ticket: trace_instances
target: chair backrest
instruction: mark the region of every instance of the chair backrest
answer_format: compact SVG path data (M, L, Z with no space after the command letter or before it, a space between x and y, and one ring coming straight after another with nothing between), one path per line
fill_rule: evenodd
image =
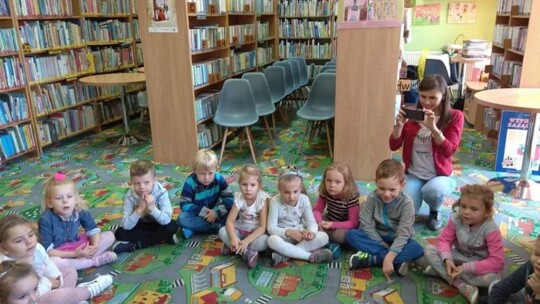
M323 72L326 73L330 73L335 74L336 73L336 69L327 69Z
M137 99L137 103L140 108L148 108L148 102L147 91L142 91L138 93L136 99Z
M295 81L295 88L298 88L303 85L301 85L302 81L300 71L299 63L295 60L289 59L290 60L286 60L291 64L291 66L293 73L293 77Z
M273 64L275 66L280 66L284 68L285 76L286 93L287 95L293 92L296 88L293 74L291 65L289 62L283 61L278 61Z
M336 80L336 75L329 73L319 73L315 78L311 87L309 96L304 106L314 109L317 109L318 112L326 113L335 115L335 102Z
M227 79L224 83L223 87L220 93L217 109L213 120L217 124L227 126L244 126L252 124L259 120L253 95L249 81L245 79Z
M334 69L335 71L336 67L335 65L324 65L324 67L323 65L319 71L319 73L323 73L328 70L333 69Z
M337 65L337 62L333 61L329 61L324 64L326 66L332 65L335 66Z
M264 70L264 74L268 83L273 102L276 103L283 99L286 95L285 67L279 66L269 66Z
M431 75L436 74L440 74L446 80L447 84L447 85L451 85L455 84L451 81L449 73L444 64L441 60L435 59L431 59L427 58L425 62L424 73L424 78Z
M276 110L273 102L267 80L264 74L260 72L249 72L242 75L242 79L245 79L249 81L254 98L255 103L258 114L261 116L267 115L272 113Z
M426 59L433 59L440 60L444 65L449 75L450 75L451 70L450 69L450 58L448 54L431 54L427 55Z
M308 75L308 71L307 64L305 58L306 57L291 57L290 59L298 62L300 71L300 80L301 78L300 84L301 86L305 86L308 82L309 80Z

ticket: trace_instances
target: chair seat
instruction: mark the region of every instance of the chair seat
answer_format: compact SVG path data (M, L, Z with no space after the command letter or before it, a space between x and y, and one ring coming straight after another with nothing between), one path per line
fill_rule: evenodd
M307 107L303 107L297 111L297 116L309 120L327 120L332 118L335 117L335 110L334 108L322 109L324 108L316 109L315 109Z
M253 118L247 118L242 115L228 115L227 117L223 117L223 115L220 117L214 117L214 122L219 125L225 126L226 127L235 128L249 126L254 124L258 122L259 118L258 116L257 116Z

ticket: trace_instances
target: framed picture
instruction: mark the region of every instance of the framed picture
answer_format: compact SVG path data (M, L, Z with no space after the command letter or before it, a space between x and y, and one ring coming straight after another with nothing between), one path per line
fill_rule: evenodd
M413 15L412 25L435 25L439 24L440 20L440 4L430 4L426 5L415 5Z
M476 23L477 5L476 3L449 3L448 10L447 24L472 24Z

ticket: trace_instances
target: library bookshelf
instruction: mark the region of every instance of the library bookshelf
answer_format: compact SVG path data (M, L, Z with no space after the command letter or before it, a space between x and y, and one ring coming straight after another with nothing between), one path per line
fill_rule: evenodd
M102 126L109 122L101 114L99 109L111 107L101 105L106 100L118 100L118 93L108 92L104 93L94 88L83 86L77 81L79 77L97 73L130 69L138 67L141 61L134 63L132 59L136 54L133 48L133 10L131 2L114 3L106 1L77 0L23 1L0 0L0 56L2 72L0 78L0 161L5 162L23 155L33 153L38 156L42 153L44 147L70 137L89 131L100 131ZM117 34L112 25L116 22L125 22L125 39L117 41L110 38ZM119 11L121 21L115 21ZM106 39L95 33L105 35Z
M161 33L154 12L160 8L152 7L153 3L138 2L137 7L143 50L150 111L152 136L155 161L188 165L199 148L211 148L220 143L222 130L211 121L219 99L219 92L225 80L234 77L240 77L243 73L257 70L258 66L269 64L277 59L276 11L276 0L247 0L233 1L218 0L210 1L178 2L175 8L176 13L169 22L176 25L172 29Z
M499 88L536 88L540 87L540 77L538 77L538 68L540 64L540 58L538 54L540 50L540 40L536 38L540 36L540 1L525 0L522 6L512 5L512 1L506 0L499 0L496 18L496 24L492 49L491 65L487 66L485 71L489 72L488 89ZM497 140L501 114L499 110L479 106L477 110L483 113L483 122L480 128L495 144Z

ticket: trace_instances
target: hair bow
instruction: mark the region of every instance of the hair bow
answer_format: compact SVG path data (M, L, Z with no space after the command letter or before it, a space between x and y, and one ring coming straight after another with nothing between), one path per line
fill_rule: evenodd
M67 175L61 171L57 171L54 175L54 180L57 181L62 181L66 179Z

